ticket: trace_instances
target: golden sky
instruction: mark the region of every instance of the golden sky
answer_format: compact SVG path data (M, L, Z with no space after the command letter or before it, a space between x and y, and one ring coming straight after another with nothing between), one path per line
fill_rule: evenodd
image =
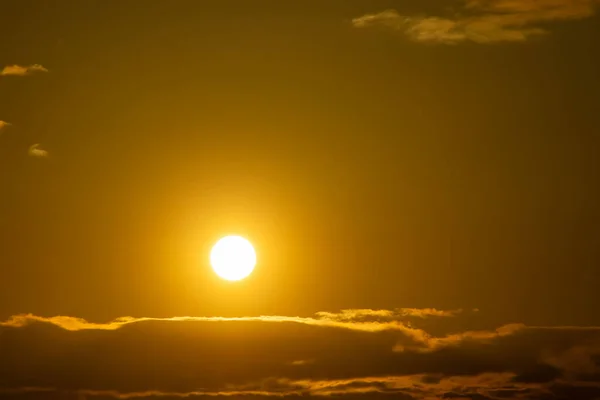
M600 74L600 2L593 0L219 0L19 0L0 6L0 399L192 398L333 397L347 399L600 399L600 190ZM253 274L239 282L225 282L211 271L208 252L218 239L234 233L250 239L259 259Z

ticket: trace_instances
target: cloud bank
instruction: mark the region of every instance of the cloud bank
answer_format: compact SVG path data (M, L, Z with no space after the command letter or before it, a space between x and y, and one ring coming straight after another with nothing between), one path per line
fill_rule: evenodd
M465 0L460 11L456 12L451 16L414 16L404 15L393 9L361 16L352 20L353 25L358 28L362 28L378 26L400 32L416 42L429 43L458 44L464 42L473 42L483 44L505 42L523 42L532 38L548 34L547 24L554 22L585 19L593 16L599 4L597 0Z
M346 310L338 313L322 312L310 317L266 316L230 318L217 317L121 318L103 324L69 316L47 317L28 315L13 316L0 324L0 398L88 398L119 399L164 397L169 398L193 397L198 398L233 397L248 399L280 397L342 397L348 400L373 398L416 399L460 398L467 399L592 399L600 397L600 327L537 327L510 323L493 330L451 331L439 337L418 325L428 323L420 315L434 318L430 323L445 324L463 317L462 313L426 310L398 309L394 310Z

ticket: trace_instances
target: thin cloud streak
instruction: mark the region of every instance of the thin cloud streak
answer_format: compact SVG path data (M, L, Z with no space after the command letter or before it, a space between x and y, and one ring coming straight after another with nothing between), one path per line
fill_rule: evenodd
M599 2L595 0L545 0L531 1L509 0L466 0L463 5L463 10L452 17L403 15L396 10L391 9L376 13L367 14L352 20L353 27L360 28L378 26L401 32L413 41L427 43L457 44L464 42L472 42L483 44L506 42L524 42L531 38L548 34L548 30L540 25L552 22L584 19L594 16Z
M363 332L399 332L413 341L414 345L397 344L392 350L396 352L431 352L445 348L458 346L465 342L474 342L485 343L498 338L510 336L522 331L531 330L568 330L600 332L600 327L572 327L568 326L550 327L539 327L522 324L510 324L504 325L494 330L468 331L436 337L421 329L410 326L400 321L357 321L345 319L349 316L366 315L376 315L383 316L392 314L396 311L380 310L345 310L339 313L318 312L317 318L307 317L271 316L243 317L194 317L190 316L163 318L147 317L121 317L106 323L93 323L81 318L66 316L44 317L27 314L13 316L4 322L0 322L0 327L22 328L35 323L47 323L69 331L96 330L114 331L131 324L154 321L161 322L237 322L295 323L313 326L344 329Z
M21 394L28 393L49 392L53 392L57 390L56 388L48 387L22 387L18 388L0 388L0 394Z
M454 317L462 313L463 309L451 310L440 310L433 308L426 308L422 309L412 308L399 308L394 310L353 309L349 309L343 310L337 313L327 312L319 312L315 314L320 318L336 321L352 321L357 322L375 319L382 320L398 320L410 317L425 319L431 317Z
M138 318L132 317L121 317L106 323L92 323L80 318L66 316L42 317L29 314L25 314L10 317L7 321L0 322L0 327L24 327L36 322L52 324L69 331L92 330L116 330L126 325L142 322L154 321L175 322L184 322L188 321L205 322L241 321L250 322L289 322L310 325L346 329L367 332L400 331L417 340L424 340L426 333L422 330L410 327L399 321L377 322L361 322L339 321L333 319L323 318L276 316L236 317L193 317L189 316L165 318L143 317Z
M271 397L300 396L301 392L280 392L253 390L243 391L234 390L230 391L214 391L216 392L206 391L176 392L150 391L122 393L117 391L87 390L77 391L77 394L85 396L93 396L110 397L120 399L145 398L150 397L177 397L181 398L194 397L221 397L244 396L260 396Z
M48 72L48 69L39 64L33 64L28 66L14 65L9 65L4 67L0 73L1 76L22 76L29 75L35 72Z
M456 376L436 377L422 374L399 376L380 376L327 380L292 380L284 378L274 378L269 381L277 384L277 389L243 389L251 386L262 387L266 382L260 382L234 387L228 390L210 391L197 390L184 392L155 390L124 392L116 390L93 390L87 389L68 391L68 393L83 397L105 397L117 399L151 398L172 397L177 398L200 397L225 397L240 396L263 397L326 397L362 394L385 394L394 396L403 395L408 399L461 398L497 399L502 398L555 398L553 392L565 388L584 388L600 390L600 382L571 381L560 378L544 383L533 383L515 382L515 373L483 373L470 376ZM0 393L16 394L52 392L67 393L62 390L44 387L26 387L0 390Z

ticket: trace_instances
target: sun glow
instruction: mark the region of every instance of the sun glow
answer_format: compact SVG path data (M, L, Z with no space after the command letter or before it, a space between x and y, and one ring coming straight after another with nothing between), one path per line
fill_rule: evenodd
M245 278L251 274L254 269L256 262L256 253L251 243L245 238L238 236L228 236L219 240L213 247L210 254L210 261L213 269L218 276L229 281L237 281Z

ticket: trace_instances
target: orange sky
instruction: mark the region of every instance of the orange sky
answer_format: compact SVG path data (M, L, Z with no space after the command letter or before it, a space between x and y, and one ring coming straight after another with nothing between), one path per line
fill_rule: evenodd
M57 0L23 0L2 5L0 53L0 400L6 398L206 396L301 396L388 397L404 399L463 398L600 398L598 359L600 229L599 148L600 60L598 2L593 0L368 0L289 1L263 0ZM218 278L207 263L211 245L226 234L240 234L253 241L259 259L254 274L234 284Z

